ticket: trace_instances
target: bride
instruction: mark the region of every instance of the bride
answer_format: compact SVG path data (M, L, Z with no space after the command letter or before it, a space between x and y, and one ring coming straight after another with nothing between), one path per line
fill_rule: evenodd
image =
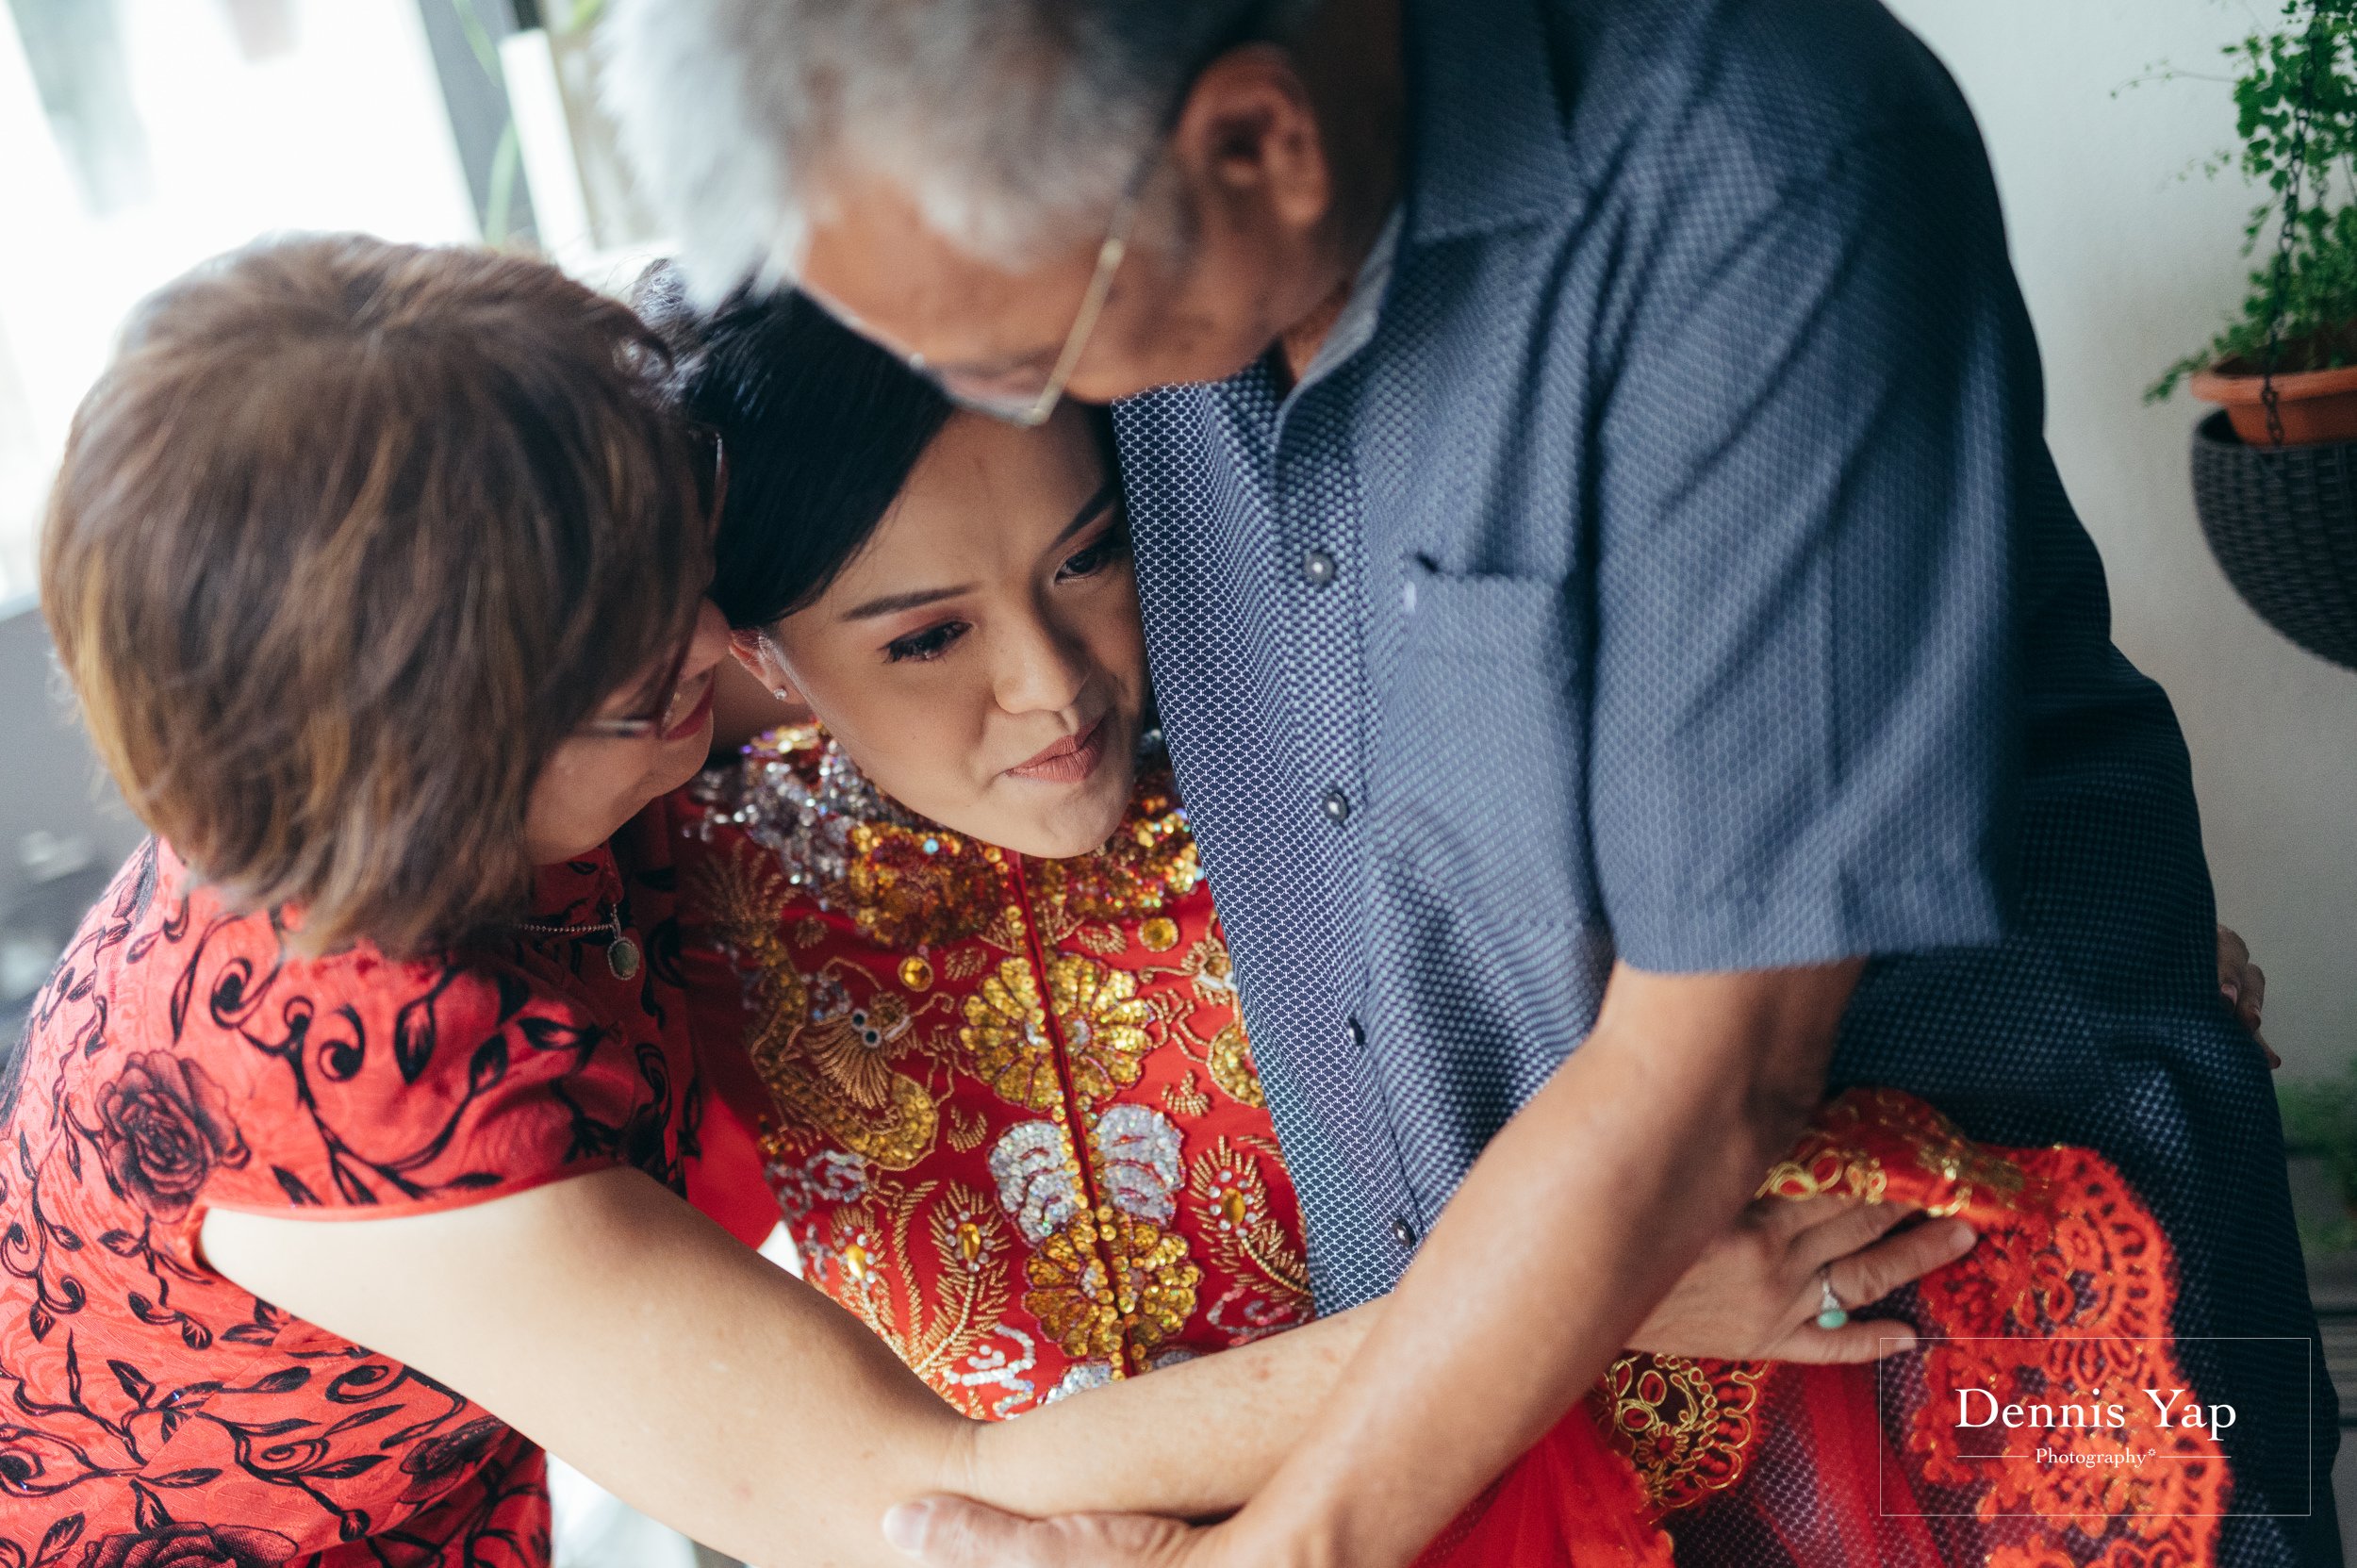
M682 915L706 1068L758 1135L766 1175L811 1279L963 1411L995 1421L1308 1322L1314 1284L1217 920L1153 720L1117 477L1098 417L1069 404L1036 432L954 411L929 386L797 297L740 297L701 319L658 276L641 305L674 341L687 416L717 432L731 459L713 590L744 668L818 720L765 733L680 797ZM1433 1549L1434 1561L1648 1562L1851 1562L2111 1561L2114 1549L2208 1560L2221 1468L2207 1432L2173 1431L2167 1474L2122 1487L2115 1471L1982 1464L1948 1397L1955 1388L2038 1391L2094 1353L2134 1386L2171 1376L2167 1241L2114 1171L2087 1150L1977 1147L1920 1100L1870 1090L1830 1103L1713 1262L1749 1279L1760 1312L1739 1333L1699 1294L1666 1302L1594 1393ZM1998 1447L2104 1448L2050 1411L2042 1429ZM1912 1348L1887 1397L1861 1362ZM1920 1286L1870 1319L1851 1314L1929 1270ZM1945 1217L1874 1238L1916 1211Z

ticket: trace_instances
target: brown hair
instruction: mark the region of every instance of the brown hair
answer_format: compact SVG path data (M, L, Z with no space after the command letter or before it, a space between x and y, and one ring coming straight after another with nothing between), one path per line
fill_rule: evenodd
M241 907L300 907L299 947L320 952L364 938L398 954L451 944L514 916L531 883L523 829L532 785L556 748L612 695L652 677L689 630L708 572L691 445L651 397L664 352L631 313L537 261L340 237L261 244L206 264L151 297L134 315L112 363L78 409L42 536L41 603L100 752L140 818Z

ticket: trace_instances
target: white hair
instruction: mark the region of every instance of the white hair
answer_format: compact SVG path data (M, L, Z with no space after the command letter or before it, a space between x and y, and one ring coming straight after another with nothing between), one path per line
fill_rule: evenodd
M973 255L1009 265L1105 222L1204 58L1221 45L1291 25L1309 0L620 0L605 25L605 92L642 185L669 225L699 294L713 295L750 277L777 283L792 277L813 218L818 174L885 177L908 194L931 228Z

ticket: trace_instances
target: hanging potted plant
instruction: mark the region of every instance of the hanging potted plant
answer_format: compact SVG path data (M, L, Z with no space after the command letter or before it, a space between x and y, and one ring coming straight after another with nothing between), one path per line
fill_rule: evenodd
M2280 25L2233 45L2241 172L2266 192L2245 229L2246 255L2269 247L2264 263L2253 270L2241 314L2202 351L2171 367L2148 395L2164 399L2182 383L2196 396L2222 406L2195 432L2193 464L2198 510L2214 553L2233 585L2276 629L2322 657L2357 668L2357 0L2286 0Z

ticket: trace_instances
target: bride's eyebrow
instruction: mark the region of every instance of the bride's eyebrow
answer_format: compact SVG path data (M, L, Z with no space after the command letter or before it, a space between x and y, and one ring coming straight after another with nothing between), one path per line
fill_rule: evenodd
M1096 493L1091 496L1057 537L1050 548L1063 545L1106 512L1119 497L1119 481L1109 477Z
M973 591L975 585L964 584L882 596L865 602L843 612L838 619L846 621L871 619L930 604Z
M838 619L845 621L872 619L930 604L973 591L975 585L965 584L876 597L844 611ZM1119 480L1109 478L1083 504L1054 541L1060 547L1105 513L1118 500Z

